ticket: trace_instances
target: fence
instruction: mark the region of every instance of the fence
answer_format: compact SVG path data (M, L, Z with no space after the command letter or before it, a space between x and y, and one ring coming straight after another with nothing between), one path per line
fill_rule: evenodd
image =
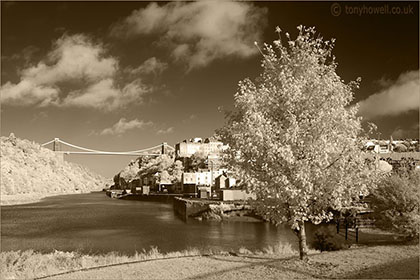
M358 217L360 218L345 218L337 219L336 224L337 234L338 234L345 237L345 240L348 240L352 238L357 242L359 241L359 228L369 228L374 226L374 220L372 219ZM340 233L340 229L344 229L344 233Z

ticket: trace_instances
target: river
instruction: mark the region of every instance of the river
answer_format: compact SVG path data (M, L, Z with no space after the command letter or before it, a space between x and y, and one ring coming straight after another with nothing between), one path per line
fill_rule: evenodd
M176 216L170 203L119 200L109 198L102 191L88 194L65 195L46 198L37 203L1 207L1 243L2 251L30 249L43 252L50 252L55 250L68 251L78 251L82 253L96 254L116 251L126 254L133 254L137 251L148 250L152 247L156 247L163 252L177 251L192 248L208 248L228 250L238 250L241 246L252 250L261 249L269 245L290 243L293 247L297 247L297 239L291 230L284 226L277 227L265 222L252 222L226 221L222 222L190 220L186 222Z

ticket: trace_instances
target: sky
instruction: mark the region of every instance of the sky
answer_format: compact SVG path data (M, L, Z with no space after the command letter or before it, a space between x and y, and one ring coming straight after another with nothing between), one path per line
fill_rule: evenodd
M259 2L200 1L194 2L1 2L1 136L7 136L13 132L17 137L44 143L56 137L70 143L89 148L108 151L129 151L150 147L165 142L173 146L180 141L194 137L210 137L224 122L224 111L233 108L233 96L241 79L258 77L262 57L253 43L272 43L278 36L275 32L276 25L295 38L298 25L313 26L325 39L336 38L334 53L339 64L337 72L347 82L362 77L361 88L356 91L354 103L359 103L364 123L373 121L378 127L377 137L382 139L419 138L419 115L420 93L419 70L419 2ZM118 173L134 156L67 155L66 160L80 163L105 176L110 177Z

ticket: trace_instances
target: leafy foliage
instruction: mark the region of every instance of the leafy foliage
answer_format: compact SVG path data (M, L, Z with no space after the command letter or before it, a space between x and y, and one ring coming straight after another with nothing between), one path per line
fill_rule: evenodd
M207 156L202 151L198 151L189 158L189 167L191 170L192 171L198 171L199 169L203 169L207 167L208 166L206 162L207 158Z
M279 40L274 41L274 47L265 43L262 65L262 72L258 78L253 81L247 78L239 83L239 88L234 97L235 110L228 115L226 126L218 131L223 141L230 146L226 159L249 191L257 195L255 206L259 214L277 224L288 222L297 233L304 231L304 222L309 221L316 224L330 220L333 216L332 211L352 207L359 199L359 194L367 194L367 185L374 176L370 176L374 169L368 167L361 150L363 146L361 119L356 116L358 106L351 106L355 90L359 85L359 81L345 83L336 72L337 64L332 53L334 41L324 41L322 37L316 35L315 29L298 26L299 33L295 41L286 33L287 42L282 44L281 30L278 27ZM304 240L304 236L299 236L300 240Z
M370 205L374 211L373 215L375 219L375 225L383 229L392 231L406 235L409 238L419 238L420 216L419 208L420 200L419 186L420 186L420 172L406 172L392 175L382 179L377 188L372 191Z
M247 78L239 83L239 89L235 96L235 111L229 115L227 125L219 131L222 138L230 147L227 159L250 191L255 192L258 198L258 211L275 223L289 222L293 228L298 228L298 222L309 221L317 224L332 217L331 209L339 210L344 207L351 206L353 202L358 200L359 194L367 192L366 185L370 169L366 167L361 151L362 141L358 136L361 131L361 120L356 115L358 106L349 106L353 98L353 90L358 87L358 82L344 83L336 73L337 63L332 55L333 41L324 41L320 36L316 37L314 28L305 28L300 25L298 37L294 40L286 33L288 40L286 47L280 40L274 41L275 48L265 43L265 52L262 64L263 72L254 82Z
M106 184L106 180L100 176L79 165L61 160L54 152L28 140L20 139L11 134L9 137L1 137L1 195L28 194L34 194L88 192L96 190L101 190Z
M416 160L413 158L407 157L409 158L403 158L397 161L393 161L391 158L390 162L392 163L393 168L393 172L397 174L405 176L415 171L416 167Z
M177 160L175 161L173 156L165 154L154 157L146 156L137 158L135 161L131 161L121 172L114 177L114 182L118 185L119 178L123 178L126 183L127 183L136 179L140 179L146 176L151 176L157 173L158 179L164 181L170 181L173 183L180 182L181 180L183 169L183 165L181 161Z

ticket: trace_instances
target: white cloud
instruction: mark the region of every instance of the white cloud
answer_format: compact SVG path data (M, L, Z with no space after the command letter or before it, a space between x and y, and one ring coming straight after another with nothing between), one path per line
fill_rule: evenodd
M198 117L194 114L189 115L186 119L185 119L181 122L185 124L187 123L190 123L196 119Z
M398 115L413 110L418 110L420 102L420 89L419 70L404 73L399 76L397 80L392 83L387 82L388 86L379 92L369 96L368 98L359 102L360 109L358 113L367 119L371 119L382 116L387 116Z
M47 85L38 84L32 80L23 79L17 84L13 84L8 82L1 86L1 100L3 104L8 104L26 106L36 104L40 106L45 106L49 104L54 102L58 99L59 95L59 88Z
M1 56L2 61L11 61L15 62L18 61L22 61L26 64L30 64L29 63L37 52L41 51L40 50L39 48L31 45L29 45L23 49L18 53L14 53L13 55L9 56Z
M132 121L128 121L124 118L121 118L118 122L113 125L112 127L104 129L100 134L103 135L121 135L130 130L139 129L152 125L152 122L146 122L136 119L130 120Z
M46 106L50 105L66 107L70 106L112 110L124 107L130 104L137 104L141 103L145 94L150 92L152 88L147 86L138 78L123 85L118 85L116 81L119 74L119 62L117 58L107 55L103 45L95 42L87 36L82 34L64 35L55 42L51 51L38 64L21 70L21 80L16 84L8 82L1 86L1 99L3 104L8 104L26 106L34 105L39 106ZM151 65L156 67L163 67L158 61L152 60L143 68L151 70Z
M27 68L22 71L22 77L28 80L36 81L39 84L53 84L62 81L84 79L91 81L97 81L101 79L113 76L117 70L118 62L116 58L110 57L105 57L105 48L100 44L96 44L87 36L80 34L69 36L66 35L60 38L55 42L52 50L48 54L45 61L41 61L35 66Z
M127 37L145 34L156 34L160 36L161 43L172 50L172 55L175 60L187 62L190 69L207 65L214 60L229 56L246 57L258 53L252 42L261 40L263 30L266 23L265 18L268 11L264 8L255 7L252 3L220 1L199 1L195 2L174 2L162 5L151 3L145 8L133 11L131 15L111 28L111 34L118 37Z
M73 91L62 101L61 105L64 106L88 107L100 109L104 109L110 111L118 108L125 107L130 104L141 104L143 100L141 96L150 91L150 88L142 84L140 80L136 80L126 85L122 89L115 87L113 79L109 78L100 81L82 90Z
M157 134L169 134L174 132L174 128L172 127L170 127L166 129L159 129L157 132Z
M159 60L154 57L151 57L142 63L142 64L135 68L127 68L126 71L127 72L132 75L137 75L152 74L157 75L161 73L165 70L167 69L168 64Z

